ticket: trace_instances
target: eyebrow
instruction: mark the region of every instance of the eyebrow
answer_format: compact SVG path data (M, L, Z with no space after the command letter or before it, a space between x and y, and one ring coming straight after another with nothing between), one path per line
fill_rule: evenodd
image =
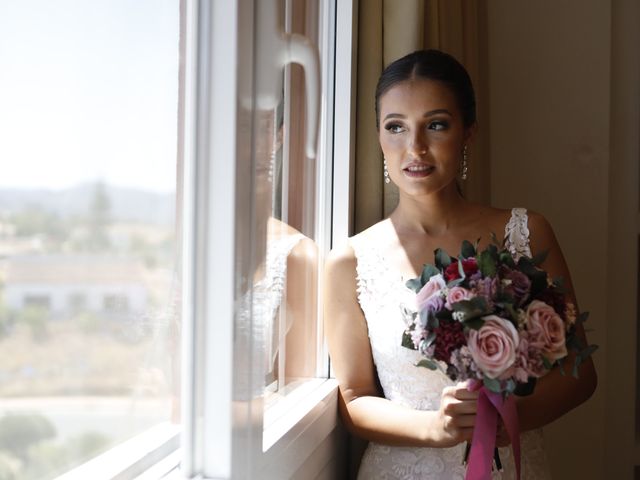
M450 112L446 109L437 109L426 112L423 116L423 118L429 117L438 114L444 113L450 115L448 116L452 116L451 112ZM402 114L396 113L391 113L387 115L386 115L383 121L386 121L387 119L394 118L406 118L406 116Z

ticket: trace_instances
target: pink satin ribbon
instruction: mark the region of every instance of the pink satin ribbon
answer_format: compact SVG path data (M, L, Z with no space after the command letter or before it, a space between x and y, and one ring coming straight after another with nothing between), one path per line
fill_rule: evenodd
M518 419L515 400L511 394L505 399L502 394L495 393L488 390L479 382L469 388L472 390L479 390L478 408L465 480L490 480L496 439L498 415L501 417L511 441L516 469L517 479L520 480L520 448Z

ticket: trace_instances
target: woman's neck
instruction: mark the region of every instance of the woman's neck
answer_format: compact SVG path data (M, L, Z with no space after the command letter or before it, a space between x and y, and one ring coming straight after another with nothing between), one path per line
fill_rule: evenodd
M390 217L398 233L421 234L426 234L433 237L437 237L445 234L459 223L465 211L471 204L460 195L456 186L452 184L452 188L447 188L429 195L419 196L410 196L400 192L398 205Z

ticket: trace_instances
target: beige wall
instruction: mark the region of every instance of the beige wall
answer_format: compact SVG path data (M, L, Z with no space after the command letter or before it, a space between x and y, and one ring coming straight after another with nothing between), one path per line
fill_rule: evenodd
M611 2L603 0L550 0L533 2L526 0L490 0L488 5L491 177L492 204L503 207L522 206L544 213L553 226L570 268L581 309L591 311L589 340L602 346L595 358L599 377L599 389L590 401L545 429L547 450L554 478L605 479L604 448L604 427L606 335L605 316L607 305L605 294L609 190Z

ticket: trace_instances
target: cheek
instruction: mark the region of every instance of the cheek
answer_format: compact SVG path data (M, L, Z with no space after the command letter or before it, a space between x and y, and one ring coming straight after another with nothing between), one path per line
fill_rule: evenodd
M400 150L404 148L404 141L401 135L392 136L388 135L379 135L379 142L382 149L384 153L389 153Z

